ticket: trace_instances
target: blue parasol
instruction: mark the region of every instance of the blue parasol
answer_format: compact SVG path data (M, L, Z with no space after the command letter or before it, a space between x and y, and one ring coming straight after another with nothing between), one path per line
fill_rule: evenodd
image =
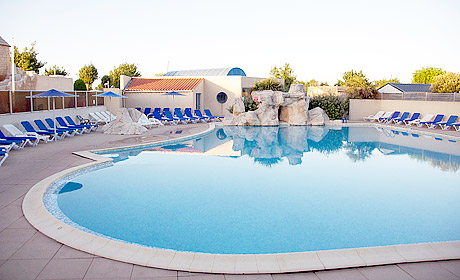
M179 93L175 91L170 91L172 92L169 92L162 95L166 95L173 96L173 104L172 102L173 106L172 106L173 108L172 109L174 110L174 97L177 96L186 96L183 94Z
M109 109L111 113L111 99L112 97L119 98L127 98L126 96L120 95L116 93L109 91L110 92L106 92L99 94L93 96L98 97L108 97L110 98ZM112 113L111 115L110 113L110 118L109 122L111 122Z
M33 95L32 98L53 98L53 115L54 135L55 142L57 138L56 135L56 127L57 127L55 119L55 98L58 97L76 97L76 95L72 95L64 92L53 89L51 89L49 90L36 95ZM30 98L30 96L27 97Z

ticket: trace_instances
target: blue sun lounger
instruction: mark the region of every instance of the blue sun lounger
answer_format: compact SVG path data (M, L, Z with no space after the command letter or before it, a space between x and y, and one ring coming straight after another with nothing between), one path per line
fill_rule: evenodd
M187 117L192 118L192 117L196 119L197 120L204 122L205 122L209 119L208 118L201 116L201 117L196 115L195 117L192 113L192 109L190 108L185 108L184 111L184 113Z
M0 160L0 166L2 165L4 161L8 158L9 155L7 151L4 147L0 147L0 155L2 158Z
M0 146L7 147L7 152L12 149L20 149L24 147L23 144L24 143L23 141L15 140L4 140L0 139Z
M180 120L179 118L175 117L173 117L172 113L168 110L164 110L163 113L163 115L164 113L166 120L167 118L170 123L176 124L180 121L184 123L184 124L186 123L185 120Z
M21 124L27 132L32 133L36 133L40 135L45 135L50 136L50 140L48 141L53 141L55 138L56 135L56 140L59 140L64 138L67 134L67 132L63 133L59 133L57 130L56 133L58 134L54 135L54 131L49 131L48 129L44 130L40 129L36 130L35 129L28 121L22 121Z
M207 120L207 121L212 119L214 119L207 116L204 116L202 113L199 109L195 109L197 110L194 110L195 115L201 118L203 118ZM214 118L216 118L215 116Z
M404 123L402 122L407 119L409 117L410 113L411 112L405 112L400 116L402 117L392 119L392 123L393 122L396 124Z
M440 126L442 130L446 130L450 128L452 125L453 124L457 121L458 117L457 115L451 115L446 122L438 122L432 125L435 126L439 125Z
M193 117L192 118L184 116L182 113L180 108L175 108L174 113L177 118L179 118L180 121L183 121L196 123L197 118Z
M79 124L83 126L84 126L88 129L96 130L99 126L100 125L94 124ZM66 116L64 117L68 124L73 125L77 125L70 116Z
M411 118L403 120L402 122L407 126L411 125L408 123L416 120L420 117L420 113L413 113L411 117Z
M212 115L211 111L209 109L205 109L204 112L206 116L212 118L212 119L215 118L220 119L218 120L225 118L222 116L216 116Z
M180 111L178 113L180 114L178 115L173 116L171 112L169 111L165 111L164 113L166 118L170 118L171 117L175 119L179 122L182 122L183 124L187 124L188 120L189 121L188 119L183 117Z
M152 114L153 114L153 118L157 119L159 121L164 124L167 123L175 124L176 123L175 120L171 120L167 118L163 118L161 115L160 111L155 110Z
M378 119L380 120L377 120L381 123L389 123L394 119L398 117L400 113L399 111L394 111L391 115L387 117L382 117Z
M47 131L54 133L54 127L51 129L46 126L42 121L38 119L39 120L34 120L34 122L40 130ZM72 134L71 131L62 129L56 128L56 133L61 134L65 134L65 136L67 136L71 137L75 135L75 133Z
M0 131L0 140L6 140L18 142L16 144L21 148L27 145L34 146L35 146L38 144L39 140L37 137L27 136L5 136L1 130Z
M81 134L83 133L79 130L74 128L70 128L58 126L56 124L56 129L58 129L62 131L68 131L69 136L71 137L77 134ZM48 125L52 131L53 129L54 131L54 123L52 119L50 118L46 118L45 120ZM42 121L40 120L34 120L34 122L36 121L40 122ZM36 122L37 126L38 126L37 122Z
M66 123L62 117L56 117L56 120L59 125L64 128L67 128L76 129L82 132L78 134L80 134L85 133L83 132L89 133L90 131L91 130L84 125L70 125ZM51 118L50 120L52 121Z
M143 113L148 117L149 117L150 113L151 115L152 109L149 107L147 107L145 108Z
M451 127L455 128L456 131L460 131L460 123L453 123L448 126Z
M421 121L418 126L420 127L424 125L425 125L429 128L435 128L435 123L441 122L444 117L444 115L442 114L437 114L433 121Z

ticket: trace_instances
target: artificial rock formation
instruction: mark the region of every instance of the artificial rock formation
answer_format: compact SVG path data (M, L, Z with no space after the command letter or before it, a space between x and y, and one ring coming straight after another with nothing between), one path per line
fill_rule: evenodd
M15 89L18 90L33 90L36 88L37 82L37 78L38 74L37 74L33 71L22 71L19 67L15 67ZM12 86L12 78L11 74L8 74L4 80L0 81L0 90L11 90Z
M223 121L224 125L233 126L277 126L281 123L285 123L289 125L325 125L330 121L322 108L315 108L310 115L308 110L310 98L305 95L303 84L292 84L288 93L268 90L251 92L251 96L255 101L259 103L258 109L252 112L244 112L244 104L242 98L236 98L233 107L233 115L227 115Z
M137 134L137 135L147 131L145 127L139 124L138 122L142 114L137 109L131 108L120 108L117 114L117 118L113 121L103 126L102 130L104 134L117 134L124 135Z
M329 122L330 120L324 110L318 107L317 107L310 110L307 113L307 125L324 125L324 124Z

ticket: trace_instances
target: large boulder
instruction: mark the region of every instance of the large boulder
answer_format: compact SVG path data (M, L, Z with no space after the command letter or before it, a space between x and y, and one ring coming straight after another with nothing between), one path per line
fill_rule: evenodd
M258 118L261 126L277 126L279 125L278 112L278 106L270 105L269 105L265 102L260 104L258 110L254 111Z
M120 108L117 114L117 118L111 122L103 126L102 129L104 134L109 134L130 135L137 135L147 131L145 127L137 123L142 113L137 110L133 108Z
M257 116L257 114L253 111L249 111L251 112L246 112L239 115L238 116L234 116L227 118L224 119L223 124L233 126L231 125L238 126L260 126L260 121Z
M304 90L304 85L302 84L291 84L290 88L288 93L289 97L294 98L303 98L306 96Z
M305 100L306 99L300 99L287 105L282 107L280 112L279 119L282 122L284 122L290 125L306 125L307 123L307 119L306 108L308 108L308 106Z
M327 124L331 121L330 120L325 111L319 107L317 107L310 110L307 112L308 118L307 125L318 126Z
M236 116L240 115L240 114L245 112L245 106L242 98L235 98L235 104L233 106L233 111L232 111L234 116Z

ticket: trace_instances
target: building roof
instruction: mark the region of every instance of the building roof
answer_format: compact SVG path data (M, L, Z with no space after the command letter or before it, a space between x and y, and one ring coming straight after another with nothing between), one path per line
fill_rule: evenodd
M10 46L0 35L0 45L5 46L11 47Z
M181 91L192 90L196 88L203 80L203 78L165 78L159 79L151 78L153 79L143 78L132 78L131 80L125 89L127 91L148 91L157 92L166 91L164 92L173 91Z
M431 92L431 84L422 84L414 83L410 84L394 83L387 83L387 84L379 88L380 89L385 86L388 85L390 85L403 92Z
M245 72L240 68L235 67L233 68L227 68L205 69L191 70L171 71L167 72L164 76L246 76Z

